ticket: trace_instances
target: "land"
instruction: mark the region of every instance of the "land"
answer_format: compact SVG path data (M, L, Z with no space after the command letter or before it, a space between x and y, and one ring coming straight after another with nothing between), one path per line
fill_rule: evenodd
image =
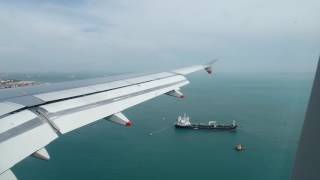
M37 82L33 81L24 81L9 79L7 80L0 80L0 89L14 88L21 87L32 86L38 84Z

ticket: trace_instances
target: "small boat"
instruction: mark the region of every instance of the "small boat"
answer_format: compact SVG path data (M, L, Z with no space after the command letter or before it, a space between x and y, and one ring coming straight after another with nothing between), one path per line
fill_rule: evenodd
M198 124L192 124L190 121L190 117L185 114L183 115L185 116L179 116L176 122L175 126L176 128L185 129L196 129L194 130L201 129L215 130L228 131L234 130L238 127L235 121L232 122L234 123L227 125L223 124L219 124L215 121L210 121L206 124L202 123Z
M239 151L244 151L246 149L242 144L238 144L235 146L235 150L241 152Z

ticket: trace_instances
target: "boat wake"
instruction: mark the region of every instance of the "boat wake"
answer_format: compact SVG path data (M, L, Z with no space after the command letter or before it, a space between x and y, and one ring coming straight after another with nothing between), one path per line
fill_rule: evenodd
M160 129L149 133L150 136L157 134L158 134L167 130L175 126L173 125L175 124L171 124L171 125Z

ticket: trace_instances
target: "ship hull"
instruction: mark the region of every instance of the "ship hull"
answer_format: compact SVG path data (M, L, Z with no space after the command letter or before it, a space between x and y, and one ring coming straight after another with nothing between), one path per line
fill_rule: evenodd
M208 125L194 124L186 126L182 126L177 124L176 123L175 128L180 129L196 129L194 130L201 129L212 130L225 131L229 131L236 130L237 126L238 125L232 126L234 125L216 125L218 126Z

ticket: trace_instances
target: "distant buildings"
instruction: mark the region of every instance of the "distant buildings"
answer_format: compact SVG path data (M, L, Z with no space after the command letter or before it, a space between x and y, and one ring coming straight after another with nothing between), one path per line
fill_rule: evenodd
M0 89L13 88L19 87L32 86L37 84L39 84L33 81L27 81L11 80L0 80Z

